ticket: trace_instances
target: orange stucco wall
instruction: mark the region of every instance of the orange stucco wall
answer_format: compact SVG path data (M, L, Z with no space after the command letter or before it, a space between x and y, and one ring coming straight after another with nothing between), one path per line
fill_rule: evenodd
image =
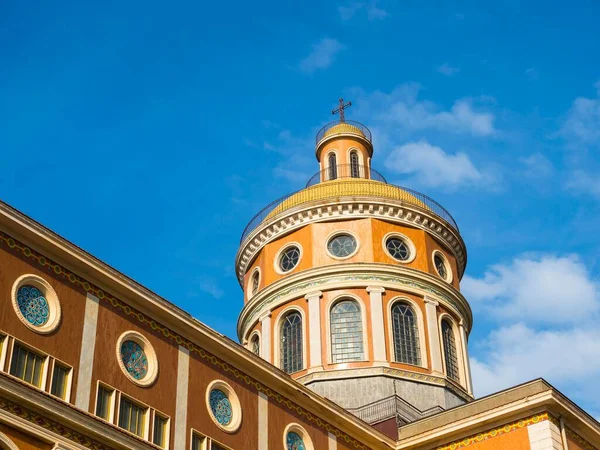
M245 301L248 301L248 286L251 275L256 267L260 267L259 291L274 282L307 269L326 266L362 262L371 262L406 266L438 276L433 263L433 251L438 250L444 254L451 267L453 275L451 284L455 287L459 288L457 263L452 253L440 244L423 230L376 219L367 218L351 220L312 223L281 238L268 243L262 248L246 272L244 279ZM385 249L383 240L386 234L395 232L399 233L409 238L415 246L415 259L407 263L399 262L390 257ZM327 240L336 232L346 231L356 236L358 243L358 249L355 255L344 259L333 258L327 251ZM299 243L302 248L302 255L298 266L286 273L280 273L275 268L278 252L292 242Z
M527 427L523 427L523 428L491 438L489 438L481 442L477 442L469 445L468 449L471 450L530 450L530 445Z
M336 165L350 165L350 152L355 149L359 154L359 164L362 166L369 166L369 152L361 139L349 137L342 138L332 139L324 145L322 147L317 155L320 163L320 170L325 170L329 165L328 157L331 152L336 153Z

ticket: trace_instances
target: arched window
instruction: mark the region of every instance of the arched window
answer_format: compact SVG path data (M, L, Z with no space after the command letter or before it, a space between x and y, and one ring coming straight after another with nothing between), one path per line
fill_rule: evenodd
M359 157L357 152L353 150L350 154L351 172L351 177L358 178L360 177L359 161Z
M260 339L258 335L256 334L252 337L251 342L251 350L255 355L260 356Z
M395 361L415 365L421 365L419 338L416 315L411 306L405 303L399 302L392 307L392 320Z
M286 315L281 326L280 341L280 354L281 368L287 373L293 373L303 369L303 342L302 319L300 312L295 311Z
M258 270L255 270L252 276L251 283L251 295L254 295L258 290L260 278L260 274Z
M444 350L444 356L447 376L455 381L459 381L459 371L454 332L450 323L446 320L442 320L441 326L442 332L442 338Z
M329 174L328 180L332 180L337 178L337 169L336 154L332 152L331 152L328 157L328 176Z
M356 301L351 300L345 300L337 303L332 307L330 317L331 345L332 363L340 363L352 361L359 361L364 359L363 344L362 321L360 309Z

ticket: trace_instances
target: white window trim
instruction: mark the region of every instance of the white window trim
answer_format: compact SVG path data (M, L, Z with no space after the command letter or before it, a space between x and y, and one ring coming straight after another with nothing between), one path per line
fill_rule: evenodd
M365 163L364 158L363 151L359 148L355 146L352 146L347 149L347 157L348 167L350 168L349 173L351 177L351 155L354 150L358 156L359 172L359 178L367 178L367 174L366 171L367 167Z
M45 279L33 274L25 274L16 279L12 286L11 295L13 308L20 321L28 328L38 334L49 334L55 331L60 324L61 318L61 306L54 288ZM49 312L49 316L47 321L44 325L36 326L30 323L22 314L18 305L17 297L18 289L24 285L33 285L43 292L45 298L48 304Z
M153 408L150 408L152 414L152 418L151 422L152 430L149 430L149 438L148 440L155 445L166 450L170 449L169 448L171 433L170 434L171 426L171 420L169 416ZM153 443L154 425L154 421L156 414L162 418L166 419L165 443L165 447L161 447L157 444Z
M210 450L212 442L227 450L233 450L229 446L225 445L218 441L207 436L196 429L192 428L191 427L190 432L189 449L192 450L193 446L193 439L195 435L203 440L202 445L199 450Z
M393 320L392 309L395 304L404 302L410 305L416 316L419 341L419 345L421 364L414 367L429 368L429 364L427 352L427 342L424 328L426 326L423 314L417 302L405 296L395 296L387 303L387 316L388 340L388 344L390 353L390 362L411 366L411 364L395 360L395 345L393 333Z
M117 405L114 424L121 430L136 436L140 437L146 441L151 442L151 435L150 431L151 425L150 419L151 413L152 408L148 405L120 391L116 390L114 391L118 393ZM142 436L137 435L119 426L120 408L121 398L124 398L129 401L129 402L146 409L146 413L144 419L144 431Z
M303 249L302 245L298 242L289 242L284 244L278 251L275 256L274 261L274 268L276 272L281 275L287 275L292 273L297 270L300 265L302 261L303 255ZM280 260L284 252L293 246L297 247L299 251L299 256L297 264L291 269L287 271L283 271L280 266Z
M73 373L73 367L56 358L52 358L51 368L49 368L49 376L50 378L48 386L48 393L57 398L61 398L55 396L51 394L54 372L55 365L57 364L67 369L68 369L68 373L66 382L65 397L64 399L60 399L71 403L71 396Z
M462 344L462 338L461 338L457 321L448 313L441 313L438 318L438 329L440 342L439 342L442 358L442 363L446 379L452 382L457 383L464 388L467 389L465 381L466 380L465 373L465 363L463 359ZM455 349L459 373L459 380L455 380L448 375L446 364L445 350L443 342L442 320L446 320L450 323L455 340Z
M11 377L25 383L35 389L49 393L50 387L48 384L48 372L50 364L50 361L52 357L45 352L12 336L8 360L5 373ZM15 345L19 345L27 350L32 352L43 358L42 369L42 376L40 386L35 385L27 382L18 377L11 374L11 370L12 360L14 356L14 349Z
M283 449L287 449L287 436L289 432L294 432L298 434L302 439L306 450L315 450L311 439L307 431L300 425L296 423L289 423L285 428L283 434Z
M297 311L301 314L302 324L302 332L303 340L302 344L303 358L303 367L298 371L291 374L297 373L307 369L308 365L308 346L307 344L308 340L306 316L307 316L306 312L300 307L295 305L289 305L282 310L277 316L274 325L273 334L275 338L273 344L274 358L275 366L283 370L281 359L281 350L280 346L281 334L281 323L287 314L293 311Z
M417 255L416 248L413 242L409 237L402 233L395 231L385 234L382 240L382 246L385 253L389 258L396 263L401 264L407 264L412 263L415 259ZM387 247L387 240L395 237L405 242L409 248L410 254L408 259L404 261L399 260L392 256Z
M449 283L453 282L453 272L450 264L448 259L444 253L437 249L432 252L432 261L434 273L437 276L441 279ZM435 262L435 255L440 255L443 260L446 269L447 275L444 279L438 272Z
M213 421L219 428L227 433L235 433L241 427L243 413L242 412L241 404L237 395L233 388L226 382L222 380L213 380L206 388L205 396L206 406L210 416ZM210 392L215 389L221 390L226 393L231 404L233 417L231 423L228 425L222 425L216 418L213 413L210 403Z
M251 351L252 353L252 343L253 339L256 335L259 341L259 354L256 356L262 357L261 353L262 339L261 332L258 330L254 330L250 335L247 341L247 349Z
M252 271L249 278L248 277L247 288L247 294L246 296L248 300L249 300L254 297L254 295L260 292L260 286L262 279L262 274L260 268L261 267L256 266ZM253 280L254 277L257 272L258 274L258 280L256 293L252 292Z
M113 424L117 421L115 421L117 406L116 399L118 391L113 387L109 385L98 380L96 383L96 391L94 405L93 415L97 418L101 420L106 421ZM96 415L98 401L98 397L99 391L101 387L106 390L111 390L112 392L110 398L108 419L101 418L101 417Z
M323 176L321 180L322 182L326 181L330 181L339 179L339 174L337 169L340 164L340 160L339 153L337 149L327 149L326 156L324 160L323 169ZM334 179L329 178L329 158L332 153L335 154L336 166L336 178Z
M116 345L116 357L120 368L127 378L133 383L142 387L147 387L152 385L155 381L158 375L159 366L157 357L153 347L147 338L138 332L130 330L121 334L117 340ZM121 344L128 340L133 341L140 345L146 355L148 362L148 371L145 377L140 380L135 379L127 370L121 358Z
M326 339L327 359L327 363L331 365L341 366L346 364L361 363L370 361L369 342L367 330L367 310L364 301L357 295L349 293L342 293L329 300L326 304ZM333 358L331 342L331 311L333 307L337 303L345 299L349 299L357 302L359 306L361 314L363 341L363 359L361 360L351 361L339 363L334 363Z
M358 237L354 231L344 229L342 230L337 230L332 232L326 237L325 242L325 249L328 256L333 259L339 261L346 260L356 256L360 249L360 241ZM356 243L356 247L354 251L350 255L341 257L333 255L329 250L329 242L333 239L340 235L350 235L354 239Z
M4 372L5 365L7 357L8 349L9 345L11 344L9 339L9 335L4 333L0 333L0 341L2 342L2 346L0 349L0 372Z

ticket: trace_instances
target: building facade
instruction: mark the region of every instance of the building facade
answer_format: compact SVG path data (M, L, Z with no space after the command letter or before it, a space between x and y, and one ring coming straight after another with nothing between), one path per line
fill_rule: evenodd
M323 128L316 138L316 156L320 169L303 190L275 201L257 215L244 231L235 265L245 300L238 322L239 344L231 341L172 304L6 204L0 202L0 450L50 449L301 450L506 448L511 449L600 449L600 424L543 380L538 380L477 400L473 396L467 342L473 323L468 301L460 294L460 280L466 267L466 248L451 214L430 198L409 189L392 186L370 166L374 148L367 127L342 120Z

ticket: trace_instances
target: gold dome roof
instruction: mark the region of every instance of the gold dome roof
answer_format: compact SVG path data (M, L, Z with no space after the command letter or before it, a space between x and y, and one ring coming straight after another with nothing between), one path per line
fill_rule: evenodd
M399 200L425 209L430 210L428 206L414 195L396 186L368 179L345 178L333 181L324 182L300 191L294 194L282 202L269 213L265 219L266 220L278 214L301 204L326 199L333 199L343 197L376 197L388 199Z
M355 126L348 123L342 122L328 129L324 134L322 138L323 139L329 136L342 133L347 133L358 134L359 136L366 137L363 131L359 128Z

